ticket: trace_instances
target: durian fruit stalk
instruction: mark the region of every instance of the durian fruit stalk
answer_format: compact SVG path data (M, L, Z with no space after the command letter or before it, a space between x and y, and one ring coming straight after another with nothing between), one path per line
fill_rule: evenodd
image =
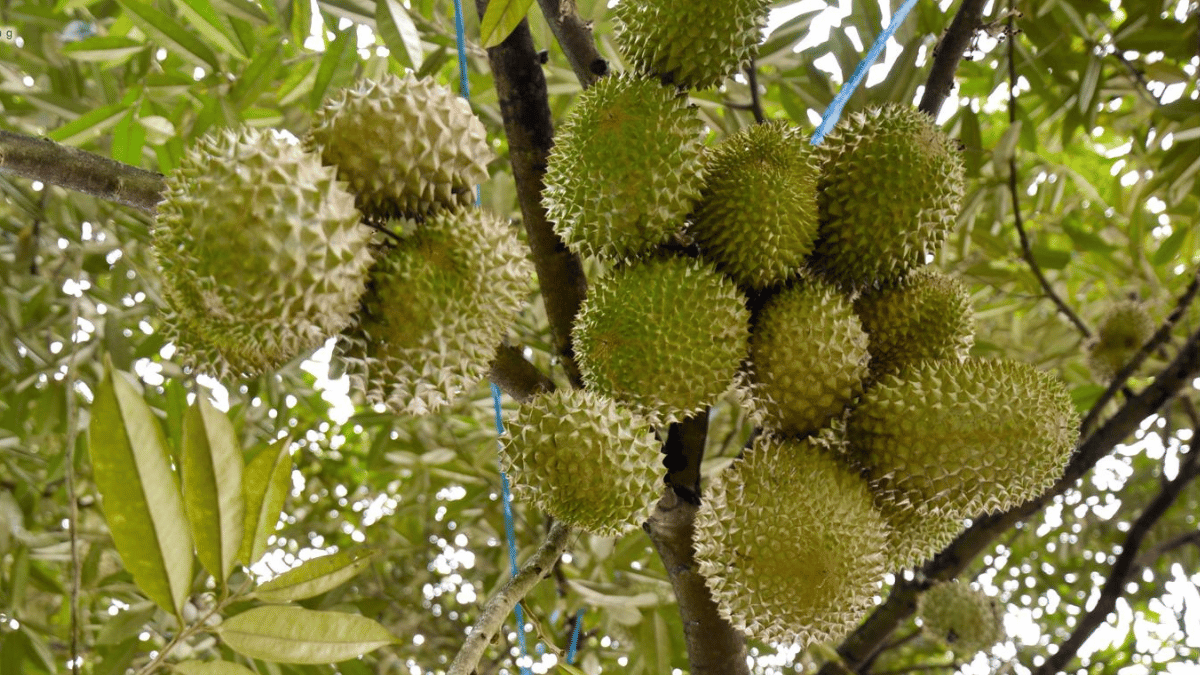
M351 195L320 158L272 131L244 128L203 136L185 151L176 169L165 177L165 187L152 232L154 251L161 268L164 296L169 307L165 325L166 334L179 348L180 358L200 371L225 379L252 375L279 366L315 348L348 324L363 292L371 257L369 245L371 230L362 224Z
M1104 382L1108 382L1116 375L1151 336L1155 329L1155 323L1142 303L1135 300L1126 300L1117 303L1107 312L1099 325L1096 336L1088 343L1088 364L1097 377Z
M325 163L337 166L339 178L348 182L364 213L375 219L424 216L430 212L474 203L474 187L488 179L487 164L496 156L487 141L485 128L464 99L429 77L418 78L407 72L402 78L389 74L379 81L364 80L327 98L316 111L314 122L305 140L307 147L319 151Z
M906 105L893 104L845 117L817 148L824 165L819 187L822 226L811 265L846 288L860 288L896 281L907 271L925 263L925 256L941 244L956 219L963 189L963 165L953 142L923 113Z
M695 516L695 559L722 617L747 635L765 642L798 642L803 646L843 637L864 615L885 574L886 523L874 508L868 487L860 476L813 440L787 440L764 435L755 440L754 446L717 476Z
M603 78L581 95L558 130L544 177L543 204L558 236L577 254L614 260L641 257L684 227L684 220L699 195L701 179L702 125L683 97L655 82L622 75Z
M1076 442L1078 418L1070 397L1061 382L1027 364L1007 360L921 361L898 376L887 376L867 391L848 416L847 429L852 454L867 470L876 487L894 500L908 500L927 513L942 513L948 517L973 518L981 512L1008 509L1040 494L1060 477Z
M370 286L353 325L340 336L334 352L344 361L353 387L364 391L371 404L383 403L395 414L425 414L453 402L463 391L477 384L485 375L502 338L533 288L533 271L514 229L503 219L483 209L465 209L457 212L441 211L413 229L400 245L385 247L371 273Z
M1003 610L995 599L961 581L955 580L934 585L921 596L918 607L918 615L922 621L924 632L947 646L960 658L968 658L981 651L987 651L1006 638L1003 622Z
M695 239L703 255L744 287L761 288L783 281L801 268L812 251L818 228L816 181L819 171L811 146L798 129L781 121L748 127L725 139L707 153L704 188L688 231Z
M502 466L512 479L514 497L530 500L553 517L600 536L620 536L644 523L662 488L663 469L657 440L648 421L599 394L584 390L560 389L552 393L540 395L521 405L508 427L509 437L500 450Z

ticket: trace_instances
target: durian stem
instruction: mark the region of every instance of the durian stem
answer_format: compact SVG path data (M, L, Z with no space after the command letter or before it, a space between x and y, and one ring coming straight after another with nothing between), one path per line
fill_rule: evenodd
M498 347L495 357L490 366L489 380L518 402L523 402L540 393L552 392L555 388L554 382L533 364L526 359L518 348L507 344L503 344Z
M936 119L943 103L953 88L956 69L982 22L982 12L987 0L964 0L950 25L935 48L933 62L919 107L921 111Z
M600 77L608 73L608 62L601 57L595 45L590 21L585 21L579 15L575 0L538 0L544 17L583 88L586 89Z

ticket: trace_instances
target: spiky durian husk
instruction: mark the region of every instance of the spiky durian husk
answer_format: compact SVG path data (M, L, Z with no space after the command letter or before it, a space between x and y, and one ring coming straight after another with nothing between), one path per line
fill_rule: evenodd
M557 133L544 178L543 204L558 236L577 254L615 259L638 257L663 242L684 225L684 220L699 195L701 176L702 124L681 96L655 82L621 75L603 78L580 96Z
M659 422L675 422L708 405L729 388L747 349L749 316L744 299L731 281L705 264L681 258L665 258L636 263L617 270L590 288L573 328L573 342L580 370L587 385Z
M963 518L936 512L925 513L909 502L898 503L886 497L876 496L876 507L880 510L889 526L886 567L890 573L921 564L945 548L965 529Z
M615 39L625 56L641 71L661 78L683 88L704 89L716 86L746 65L755 54L767 21L770 0L624 0L614 10Z
M696 240L704 257L715 262L720 269L745 287L761 288L783 280L804 265L805 259L812 251L818 228L816 181L819 169L810 146L796 128L782 122L772 122L747 128L725 139L707 154L704 187L689 230Z
M986 651L1007 638L1003 623L1003 610L995 599L961 581L956 580L937 584L921 595L918 608L918 615L922 620L924 632L945 644L956 654L964 658L969 657L980 651Z
M408 72L400 78L390 74L378 81L365 80L326 99L315 113L313 124L305 140L307 146L320 152L325 163L337 166L339 178L348 182L358 198L360 207L369 216L380 218L421 216L435 210L474 203L474 186L487 180L487 164L496 156L487 141L485 128L464 99L430 78L418 78Z
M963 189L963 165L953 144L928 116L911 107L891 104L862 113L854 113L840 122L817 149L824 167L818 186L822 225L812 264L846 288L858 288L896 280L909 269L924 264L924 255L941 244L956 219Z
M364 391L371 404L384 403L393 413L426 414L454 401L457 395L483 379L503 335L533 289L533 271L514 230L503 219L483 209L465 209L458 212L441 211L415 228L399 245L387 247L371 271L370 284L354 324L339 337L336 353L344 359L353 387Z
M155 254L161 267L164 296L169 306L165 323L167 338L176 342L182 361L221 379L251 375L279 366L313 348L346 326L363 292L370 260L370 229L362 225L352 197L317 156L271 132L244 127L201 137L185 152L176 169L167 176L152 235Z
M910 364L925 359L956 359L965 358L973 342L972 315L966 288L958 281L930 268L922 268L909 274L900 282L871 291L855 299L854 309L869 337L870 367L872 378L898 373Z
M716 477L695 518L695 558L723 618L748 635L767 642L799 642L803 645L843 637L865 614L885 572L886 524L874 507L866 482L817 443L759 436L753 447Z
M1026 364L1008 361L967 359L919 362L898 376L886 376L866 392L850 414L847 427L852 452L868 471L877 488L895 500L908 500L925 512L939 511L950 517L975 517L981 512L1011 508L1041 493L1060 476L1076 442L1078 418L1069 395L1060 381Z
M762 425L787 434L807 434L824 427L860 393L868 370L868 339L847 300L832 287L822 281L806 278L769 300L758 316L750 342L750 370L747 380L751 389L752 413Z
M1155 330L1155 323L1142 303L1134 300L1126 300L1117 303L1107 312L1099 325L1096 336L1088 343L1088 365L1100 380L1106 382L1111 380L1151 336Z
M597 393L585 390L559 389L552 393L540 395L521 405L508 429L510 435L500 453L503 469L512 477L514 497L528 499L556 518L600 536L621 536L644 522L661 490L663 469L658 444L648 421Z

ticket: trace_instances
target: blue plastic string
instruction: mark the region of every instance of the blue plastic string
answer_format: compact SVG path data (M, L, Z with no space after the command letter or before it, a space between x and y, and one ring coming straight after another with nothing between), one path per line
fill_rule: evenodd
M584 610L580 609L577 613L574 628L572 635L568 654L567 663L571 665L574 661L583 618Z
M811 145L819 145L827 134L832 130L838 121L843 107L860 83L870 66L874 64L883 50L887 40L892 36L918 0L907 0L894 14L888 26L876 39L868 53L859 64L849 81L844 84L824 114L821 123L811 137Z

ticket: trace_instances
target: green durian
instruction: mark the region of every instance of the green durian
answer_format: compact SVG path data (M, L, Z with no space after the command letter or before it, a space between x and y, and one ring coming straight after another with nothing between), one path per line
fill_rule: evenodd
M664 471L658 443L648 421L596 392L560 388L552 393L540 395L521 405L508 428L509 435L500 452L502 468L511 476L515 498L528 499L553 517L600 536L620 536L639 526L648 516L661 491Z
M467 101L428 77L418 78L407 72L402 78L389 74L379 81L364 80L327 98L315 112L314 122L305 140L307 147L319 151L325 163L337 166L339 178L348 182L365 214L379 219L422 216L436 210L474 204L476 185L488 180L487 164L496 157L488 142L483 124L472 112Z
M225 379L252 375L281 365L317 347L348 324L363 292L372 257L369 245L372 231L362 223L353 198L331 168L322 166L319 158L274 132L247 127L203 136L185 151L176 168L167 175L152 234L153 249L161 269L163 294L169 308L165 322L165 334L179 348L181 360L204 372Z
M615 40L623 53L640 71L660 78L681 88L700 89L715 87L748 64L756 53L766 26L770 4L768 0L624 0L613 9Z
M921 619L923 631L946 645L961 658L968 658L981 651L987 651L1007 638L1003 623L1003 609L995 599L961 581L956 580L935 584L921 596L918 605L918 615Z
M876 500L876 507L880 510L889 526L886 556L888 571L894 572L921 564L948 546L966 528L963 518L936 512L925 513L909 502L898 503L886 497L879 496Z
M654 81L624 76L605 77L581 94L557 132L544 177L543 205L557 235L576 254L614 259L637 258L666 241L684 226L684 220L700 193L703 126L684 98Z
M1099 324L1096 336L1087 344L1088 364L1097 377L1104 382L1110 381L1154 333L1156 326L1145 306L1136 300L1126 300L1117 303L1108 311Z
M754 445L715 478L696 515L694 540L696 561L722 617L749 636L767 642L811 644L841 638L863 618L885 574L886 524L873 506L871 494L862 478L813 440L787 440L765 435L756 438Z
M616 270L589 289L573 329L573 343L578 363L586 385L659 422L675 422L711 404L730 387L747 350L749 314L744 298L731 281L705 264L684 258L663 258L636 263Z
M869 337L870 367L872 378L898 373L910 364L926 359L965 359L973 341L972 314L966 289L961 283L931 268L921 268L909 274L899 282L866 292L855 300L854 309Z
M893 500L909 500L925 513L938 512L950 517L976 517L980 512L1008 509L1036 496L1060 477L1076 443L1078 419L1070 397L1060 381L1026 364L1009 361L965 359L920 362L898 376L888 375L869 389L850 413L847 428L851 451L868 472L876 488Z
M822 227L811 264L845 288L860 288L895 281L912 268L925 264L925 256L942 243L957 216L963 190L963 164L953 143L926 114L908 106L893 104L845 117L817 148L822 161L822 174L818 185Z
M847 300L831 286L817 279L804 278L769 300L757 317L750 342L750 369L746 380L751 391L751 410L758 423L786 434L808 434L825 426L845 409L862 390L864 378L868 371L868 338Z
M476 385L485 375L504 334L533 289L533 270L514 229L505 220L483 209L464 209L457 212L440 211L416 227L398 245L387 245L372 270L369 287L353 325L340 336L334 352L344 361L353 388L364 391L369 402L384 405L395 414L426 414L454 401L461 392Z
M707 153L704 187L688 231L694 237L704 257L716 263L718 268L743 286L761 288L782 281L804 265L806 257L812 252L819 224L815 182L819 171L811 146L797 128L782 122L771 122L749 127L725 139Z

